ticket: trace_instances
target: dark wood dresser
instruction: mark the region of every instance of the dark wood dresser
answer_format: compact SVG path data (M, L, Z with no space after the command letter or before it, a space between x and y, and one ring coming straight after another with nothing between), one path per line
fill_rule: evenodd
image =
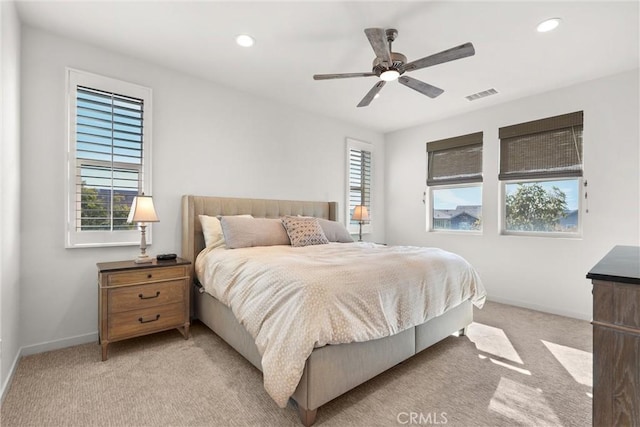
M593 285L593 426L627 426L640 427L640 247L632 246L616 246L588 272L587 278L591 279Z

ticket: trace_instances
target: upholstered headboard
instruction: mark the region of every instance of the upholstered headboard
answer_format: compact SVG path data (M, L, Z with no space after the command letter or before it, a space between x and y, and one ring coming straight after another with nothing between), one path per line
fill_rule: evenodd
M182 250L181 257L192 262L192 275L196 256L205 246L202 230L198 215L210 215L208 216L250 214L255 217L278 218L287 215L296 215L311 216L333 220L337 220L338 210L338 202L297 201L260 199L231 198L185 195L182 198Z

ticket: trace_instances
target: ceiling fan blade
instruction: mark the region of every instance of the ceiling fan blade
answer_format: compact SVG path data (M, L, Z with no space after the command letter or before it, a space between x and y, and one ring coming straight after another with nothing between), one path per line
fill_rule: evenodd
M407 63L404 67L404 71L411 71L455 60L474 55L476 53L472 43L466 43L450 49Z
M376 55L376 57L387 63L389 67L392 63L389 47L387 40L386 31L381 28L368 28L364 30L367 37Z
M402 76L397 79L400 83L421 93L431 98L435 98L440 95L444 92L444 90L421 81L407 76Z
M361 73L352 73L330 74L317 74L313 76L313 80L322 80L335 79L346 78L361 77L376 76L376 74L372 72L363 72Z
M378 94L386 82L381 80L380 79L373 87L365 96L360 102L357 106L358 107L364 107L369 105L374 98L376 94Z

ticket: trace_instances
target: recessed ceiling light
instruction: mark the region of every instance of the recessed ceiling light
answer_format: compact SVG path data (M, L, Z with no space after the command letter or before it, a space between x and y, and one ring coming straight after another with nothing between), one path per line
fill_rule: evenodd
M540 23L537 27L537 31L540 32L546 32L551 31L558 27L561 21L561 18L552 18L544 21Z
M244 47L252 47L255 41L251 36L245 34L241 34L236 37L236 43L241 46Z

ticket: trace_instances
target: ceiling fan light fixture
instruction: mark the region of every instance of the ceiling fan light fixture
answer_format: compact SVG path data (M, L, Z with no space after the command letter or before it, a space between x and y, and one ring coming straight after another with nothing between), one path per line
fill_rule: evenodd
M246 47L250 47L254 45L255 41L251 36L245 34L241 34L236 37L236 42L239 46Z
M387 70L382 73L381 72L380 78L385 81L392 81L397 79L400 75L399 71L393 70Z
M538 23L537 30L539 32L548 32L553 30L558 27L561 22L561 18L552 18L544 21L539 24Z

